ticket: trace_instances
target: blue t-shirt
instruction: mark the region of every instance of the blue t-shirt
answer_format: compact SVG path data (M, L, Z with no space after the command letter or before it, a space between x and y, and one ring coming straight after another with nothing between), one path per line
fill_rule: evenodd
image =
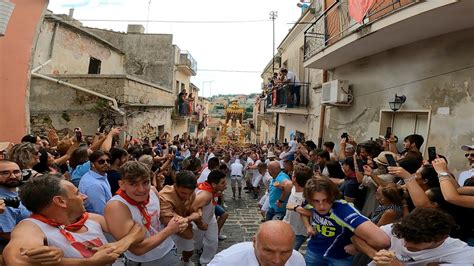
M308 249L317 254L323 256L337 259L349 257L351 255L345 252L344 247L345 246L350 244L353 231L361 224L369 220L369 219L361 214L349 203L343 200L336 200L333 204L331 209L327 215L320 215L309 203L304 208L311 210L312 214L311 223L317 234L311 237L310 241L308 243Z
M87 211L93 213L103 215L106 204L112 197L111 188L109 183L107 179L107 173L103 176L91 170L81 178L78 189L82 193L89 197L85 200L84 205Z
M285 200L282 204L283 208L279 208L276 204L276 201L281 198L282 190L283 189L275 187L272 185L276 182L278 182L282 185L283 181L287 180L291 181L288 175L282 171L281 170L277 177L272 179L269 186L269 206L276 212L285 212L286 210L286 205L288 200L289 194L287 196Z
M13 228L22 220L29 217L32 214L24 206L21 202L18 208L6 207L6 209L0 216L0 232L4 233L8 233L12 232ZM0 188L0 198L5 198L9 197L10 198L18 197L18 193L10 191L4 188Z

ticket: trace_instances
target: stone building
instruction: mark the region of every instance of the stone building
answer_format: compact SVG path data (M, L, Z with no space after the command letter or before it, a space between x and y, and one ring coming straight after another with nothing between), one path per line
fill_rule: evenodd
M461 146L474 143L473 90L474 48L472 44L474 40L474 2L465 0L456 1L378 0L357 23L349 14L347 0L314 0L311 6L317 15L312 17L309 23L301 23L302 31L291 37L299 25L293 28L279 47L283 67L288 60L288 68L310 82L310 101L304 115L291 114L290 122L298 124L302 131L306 128L308 137L314 140L338 142L342 133L349 132L358 142L384 135L387 127L391 126L393 132L401 139L410 134L421 134L425 140L421 150L425 154L428 146L436 146L438 153L447 156L452 170L457 172L467 167ZM265 127L280 131L282 120L269 119L269 126L262 121L260 137L265 133ZM396 95L407 100L395 109ZM296 49L289 53L289 47L300 47L299 53ZM289 56L285 60L285 50ZM277 132L277 139L281 139Z
M100 124L111 125L125 124L127 134L136 137L153 137L166 131L181 134L188 130L188 117L173 118L177 93L181 88L189 89L190 77L196 74L196 64L194 60L186 60L189 53L182 53L177 46L172 44L172 34L144 34L143 25L129 25L127 33L85 27L70 17L48 13L45 16L36 47L34 56L30 97L30 108L32 131L39 132L45 128L68 129L78 126L82 127L85 134L93 134Z

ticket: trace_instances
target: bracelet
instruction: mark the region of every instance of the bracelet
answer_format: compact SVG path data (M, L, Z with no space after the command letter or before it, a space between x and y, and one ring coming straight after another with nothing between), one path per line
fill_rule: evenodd
M405 181L403 182L407 183L415 180L416 179L416 175L413 175L409 177L403 180Z
M451 180L451 177L446 176L442 176L440 177L439 178L439 182L447 180Z

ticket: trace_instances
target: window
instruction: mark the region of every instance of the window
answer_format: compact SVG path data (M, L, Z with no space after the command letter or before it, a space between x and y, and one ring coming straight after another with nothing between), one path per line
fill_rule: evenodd
M395 112L389 111L381 111L381 117L380 122L379 135L384 136L386 131L386 128L391 126L394 133L399 139L397 147L399 150L403 150L402 144L405 137L412 134L418 134L424 137L424 142L422 148L422 152L426 149L428 140L428 135L430 119L431 115L430 111L399 111Z
M184 90L185 90L185 84L183 83L181 83L181 91Z
M285 127L283 126L279 126L279 140L280 142L284 142L285 140Z
M164 125L159 125L158 128L158 133L157 131L159 137L160 136L164 133Z
M101 60L97 59L93 57L90 57L89 65L88 74L100 74L101 68Z

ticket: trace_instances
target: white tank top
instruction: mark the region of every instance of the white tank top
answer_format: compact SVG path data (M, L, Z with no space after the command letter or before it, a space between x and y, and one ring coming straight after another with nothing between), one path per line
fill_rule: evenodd
M47 224L36 219L28 218L24 220L30 221L39 226L39 227L43 232L46 237L48 246L53 246L64 250L64 258L84 258L91 257L94 253L87 247L99 247L107 243L108 243L104 235L100 224L92 219L88 219L84 224L87 228L87 232L81 233L70 232L78 243L75 244L76 248L67 240L65 236L61 234L58 228Z
M125 256L129 259L136 262L148 262L156 260L161 258L165 256L169 251L173 249L174 243L170 236L159 245L153 249L142 255L138 256L129 251L125 251ZM146 231L145 238L152 236L163 230L163 227L159 220L160 216L160 206L159 199L153 191L150 191L150 200L146 207L147 210L151 217L151 224L150 229ZM113 200L117 200L123 203L128 207L134 221L139 224L144 226L143 218L138 208L130 204L124 199L120 195L116 195L110 199Z
M214 206L211 199L211 202L203 207L202 210L202 217L203 223L208 224L215 223L217 222L215 216L215 204ZM196 196L199 192L200 194L203 190L196 189Z

